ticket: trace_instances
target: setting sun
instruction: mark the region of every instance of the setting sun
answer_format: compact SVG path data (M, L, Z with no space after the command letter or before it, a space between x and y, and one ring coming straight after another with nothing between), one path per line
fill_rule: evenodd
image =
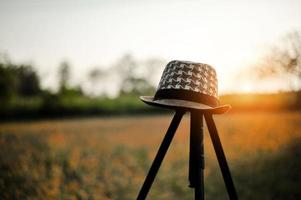
M246 84L242 84L241 87L241 91L244 93L249 93L253 91L252 85L249 83L244 83Z

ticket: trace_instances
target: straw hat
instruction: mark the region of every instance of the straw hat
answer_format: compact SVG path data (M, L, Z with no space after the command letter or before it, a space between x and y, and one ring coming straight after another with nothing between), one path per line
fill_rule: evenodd
M141 96L140 99L144 102L148 104L165 108L178 109L199 110L216 114L221 114L226 112L232 107L229 105L220 105L218 97L218 88L216 72L214 68L207 64L191 62L187 61L181 61L175 60L168 63L165 68L162 75L161 79L156 92L154 96Z

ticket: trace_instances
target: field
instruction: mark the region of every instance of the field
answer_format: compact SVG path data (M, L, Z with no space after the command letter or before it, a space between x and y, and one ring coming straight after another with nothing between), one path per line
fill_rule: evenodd
M8 122L0 124L0 199L119 199L126 200L135 198L171 120L172 115L99 118L70 119L26 122ZM267 113L255 112L253 113L243 113L227 114L215 117L217 126L240 199L301 199L301 113L295 112L289 112ZM185 115L149 194L149 199L193 199L193 190L187 187L188 163L189 115ZM205 128L205 185L206 199L227 199L227 195L208 133Z

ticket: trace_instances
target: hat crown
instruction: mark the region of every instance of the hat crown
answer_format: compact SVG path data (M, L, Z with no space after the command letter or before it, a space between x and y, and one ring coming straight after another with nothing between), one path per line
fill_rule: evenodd
M161 77L161 79L157 89L157 91L162 90L168 90L168 89L189 91L206 95L218 99L218 85L216 72L214 68L207 64L191 62L189 61L183 61L175 60L168 63L165 68Z

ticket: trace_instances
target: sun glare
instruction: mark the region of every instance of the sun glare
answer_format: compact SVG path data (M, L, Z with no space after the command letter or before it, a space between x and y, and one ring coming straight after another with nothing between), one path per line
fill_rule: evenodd
M241 92L245 93L249 93L252 92L252 85L249 83L244 83L246 84L242 84L241 87Z

